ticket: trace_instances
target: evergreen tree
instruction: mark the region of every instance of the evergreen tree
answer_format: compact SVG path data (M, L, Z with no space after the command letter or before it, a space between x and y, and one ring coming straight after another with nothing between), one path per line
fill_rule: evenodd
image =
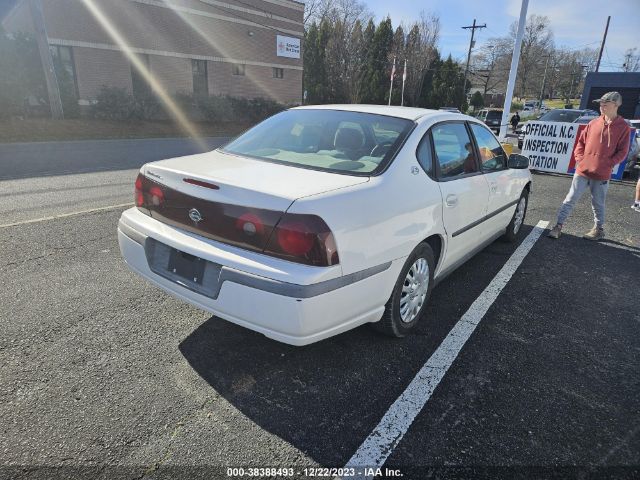
M304 66L303 79L304 89L307 93L306 103L311 104L319 103L318 78L321 69L319 64L320 60L317 49L318 35L318 29L317 25L314 21L305 33L303 51L303 58Z
M435 49L434 58L429 68L426 72L422 85L418 102L418 106L425 108L434 108L433 97L434 80L436 77L436 73L441 69L443 62L437 49Z
M405 35L402 26L398 26L393 36L391 48L389 55L389 61L393 64L394 57L396 60L396 74L393 80L393 87L391 103L393 105L401 105L402 76L404 71L405 49ZM388 91L387 93L387 100L388 98Z
M316 50L318 57L318 76L316 77L318 97L318 103L328 103L329 99L329 82L327 70L327 46L332 34L332 26L329 20L325 19L321 22L319 27Z
M371 45L367 57L367 72L364 76L364 85L362 96L364 103L379 104L386 104L388 100L389 81L391 70L391 65L388 61L389 53L391 49L393 38L393 31L390 18L387 18L379 24L375 31Z
M474 110L482 108L484 105L484 99L482 94L480 91L476 91L473 95L471 99L471 104L474 108Z
M362 72L359 82L359 86L358 90L359 94L359 100L363 103L374 103L370 100L371 96L370 80L371 72L371 65L373 42L375 31L375 25L372 19L370 19L363 33L363 47L361 53L363 61Z
M464 111L468 108L465 91L464 95L462 91L464 80L464 70L459 64L453 61L450 54L445 61L436 66L436 62L434 62L435 72L431 84L431 88L427 95L426 103L429 108L439 108L444 106L457 107Z

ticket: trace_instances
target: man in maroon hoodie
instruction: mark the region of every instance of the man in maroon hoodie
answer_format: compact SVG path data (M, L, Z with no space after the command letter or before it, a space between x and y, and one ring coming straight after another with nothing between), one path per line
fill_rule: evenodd
M570 189L558 213L557 222L547 236L554 239L559 238L564 223L576 203L587 188L591 191L592 208L594 215L594 227L582 237L586 239L598 241L604 238L605 201L611 175L613 168L625 159L628 152L630 140L630 129L622 117L618 116L617 111L622 102L621 95L617 92L608 92L595 102L600 104L601 116L591 121L582 132L576 144L574 151L576 162L576 169Z

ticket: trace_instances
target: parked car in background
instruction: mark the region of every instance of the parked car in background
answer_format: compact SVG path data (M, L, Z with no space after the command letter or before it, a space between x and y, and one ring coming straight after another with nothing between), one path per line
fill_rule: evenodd
M634 177L638 177L640 174L640 119L634 120L628 120L629 125L635 130L635 136L634 143L631 147L627 159L627 163L625 167L625 172Z
M172 295L227 320L291 345L309 344L370 322L387 335L402 337L412 330L420 319L434 284L498 237L515 242L525 219L531 181L527 158L516 154L507 156L497 139L479 120L460 114L414 108L365 105L328 105L293 108L265 120L225 146L211 152L144 164L135 182L135 207L124 211L117 226L121 253L131 269Z
M549 110L544 102L541 103L537 100L527 100L526 102L525 100L523 107L532 110L538 110L538 109L542 111Z
M578 123L587 123L593 119L598 117L600 114L594 110L586 109L553 109L539 116L535 121L540 121ZM530 120L519 123L515 132L518 136L518 148L522 148L524 141L524 125Z
M499 133L500 127L500 123L502 119L502 109L481 109L476 116L476 117L483 122L492 130L497 133Z

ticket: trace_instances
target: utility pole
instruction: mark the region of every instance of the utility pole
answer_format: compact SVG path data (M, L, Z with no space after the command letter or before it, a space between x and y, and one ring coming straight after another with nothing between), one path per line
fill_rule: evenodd
M486 23L480 26L480 25L476 26L476 19L473 19L473 26L466 26L460 28L467 29L471 29L472 33L471 32L471 37L467 60L464 77L463 89L462 104L460 105L460 109L463 110L464 101L466 96L466 90L467 78L469 67L471 52L474 45L474 39L475 29L486 28Z
M598 72L604 48L610 21L611 17L612 16L608 16L608 17L604 34L600 49L596 67L595 72Z
M56 76L53 61L49 47L41 1L39 0L29 0L30 11L34 26L36 39L44 72L49 99L51 114L53 119L61 119L64 117L59 87Z
M543 109L542 108L542 103L543 99L546 80L547 70L549 59L552 56L547 54L546 59L545 68L544 72L542 85L538 106L539 110Z

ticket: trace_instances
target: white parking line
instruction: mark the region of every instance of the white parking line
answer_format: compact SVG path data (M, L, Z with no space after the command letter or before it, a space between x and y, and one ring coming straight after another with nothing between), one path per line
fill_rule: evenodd
M97 208L88 210L80 211L69 213L46 217L18 222L7 224L0 225L0 228L12 227L26 224L35 223L67 217L72 216L84 214L113 209L125 207L133 206L133 203L128 203Z
M354 468L356 473L363 472L355 478L373 478L365 473L365 468L381 468L405 434L410 426L427 402L466 342L547 226L548 221L540 221L516 250L495 277L456 324L438 348L424 365L406 389L389 409L377 426L347 463L346 468Z

